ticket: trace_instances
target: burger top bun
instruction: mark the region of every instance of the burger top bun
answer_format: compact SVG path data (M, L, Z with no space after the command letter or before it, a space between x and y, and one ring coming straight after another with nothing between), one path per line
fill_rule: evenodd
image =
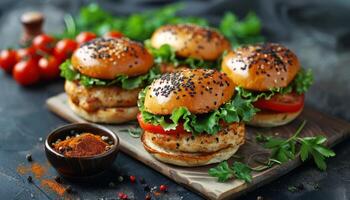
M192 113L196 114L207 113L210 111L218 109L221 105L229 101L232 97L234 93L234 85L228 77L224 74L214 70L196 69L195 70L185 69L185 70L172 73L163 74L159 79L157 79L147 88L144 105L145 110L153 114L166 115L171 114L174 109L181 107L185 107Z
M222 71L228 75L236 85L240 86L246 89L257 91L265 91L274 88L286 87L294 78L300 69L300 65L297 57L291 50L279 44L271 43L267 43L265 44L260 44L240 47L234 51L230 52L223 58L222 67Z
M154 32L151 39L151 45L156 48L160 48L162 45L167 44L171 46L176 52L177 56L184 57L191 57L199 59L208 60L216 60L226 50L230 50L230 43L223 35L212 29L191 24L180 24L176 25L166 25L161 27Z
M136 76L147 73L153 64L153 58L141 44L130 40L126 38L98 38L86 43L79 48L73 53L71 61L74 68L84 75L95 78L104 79L115 79L118 75Z

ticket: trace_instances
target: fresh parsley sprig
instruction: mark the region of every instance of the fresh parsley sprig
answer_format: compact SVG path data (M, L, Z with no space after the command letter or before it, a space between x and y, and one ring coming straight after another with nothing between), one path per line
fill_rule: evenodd
M294 159L299 155L302 162L306 161L310 157L312 157L317 167L321 170L325 170L327 166L326 165L325 159L331 157L335 156L335 153L324 145L327 140L326 136L301 137L299 136L301 132L306 124L306 121L303 121L296 131L294 135L287 139L277 138L270 136L265 136L260 134L256 136L257 142L263 143L264 147L271 150L271 155L267 162L255 167L251 167L243 163L239 162L234 162L232 166L228 165L227 161L222 162L217 166L213 168L209 169L209 175L217 177L220 182L224 182L232 178L236 178L244 181L250 183L252 179L250 178L252 177L251 172L256 171L263 171L272 167L277 164L279 165Z
M321 170L326 170L326 164L325 159L331 157L335 156L335 153L324 145L327 140L325 136L299 137L299 135L306 123L306 121L304 121L297 130L295 134L291 137L286 140L285 139L269 137L265 138L266 142L264 143L264 147L271 150L271 158L281 162L282 163L286 162L290 160L295 159L295 157L300 155L301 160L304 162L310 157L312 157L317 167ZM300 146L300 148L297 147Z
M232 178L236 178L240 180L242 180L249 183L252 181L252 176L251 174L252 170L250 167L243 163L239 162L234 162L230 167L227 161L223 161L225 162L222 162L217 166L213 168L210 168L208 173L212 176L217 177L219 182L224 182Z

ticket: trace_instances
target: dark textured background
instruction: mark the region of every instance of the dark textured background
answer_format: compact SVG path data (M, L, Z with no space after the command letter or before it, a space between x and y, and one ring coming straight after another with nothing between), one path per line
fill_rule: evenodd
M204 0L202 1L186 1L187 8L180 14L187 15L193 15L205 17L214 23L218 21L225 11L233 11L242 17L250 10L254 10L262 20L265 35L268 41L274 41L283 43L296 52L303 66L314 70L315 82L307 96L307 104L322 111L350 121L350 65L350 1L344 0L331 1L301 0L286 1L280 0L267 0L263 1L253 0L238 1L232 0ZM29 152L33 154L34 159L42 163L46 162L43 152L43 143L37 140L40 136L44 138L49 131L65 122L48 111L44 103L47 98L63 91L62 81L32 88L21 88L8 76L0 71L0 189L1 199L29 199L32 193L36 199L47 199L46 193L52 199L58 198L47 189L42 192L32 185L25 182L26 178L16 173L16 166L21 163L25 163L25 155ZM307 163L282 178L245 195L241 199L254 199L258 196L262 196L266 199L337 199L341 200L350 199L350 141L346 141L336 147L337 157L329 160L328 170L324 172L318 171L311 163ZM77 192L74 196L86 199L96 199L102 197L116 197L117 191L126 191L137 199L144 199L143 189L139 186L124 182L112 188L107 187L109 180L115 180L118 175L132 174L138 176L143 176L152 185L167 184L170 192L159 199L200 199L200 197L149 168L121 153L116 161L112 170L105 180L93 185L70 183ZM30 10L39 10L44 12L46 16L45 30L50 33L62 32L63 24L62 18L65 12L77 13L80 6L88 3L88 1L66 0L27 0L23 1L3 0L0 3L0 48L11 46L17 42L21 32L19 20L21 13ZM117 15L123 15L164 5L169 2L175 2L168 0L148 0L144 1L134 0L98 1L104 8ZM306 187L300 192L290 192L287 188L302 183ZM50 177L56 174L54 170L50 169Z

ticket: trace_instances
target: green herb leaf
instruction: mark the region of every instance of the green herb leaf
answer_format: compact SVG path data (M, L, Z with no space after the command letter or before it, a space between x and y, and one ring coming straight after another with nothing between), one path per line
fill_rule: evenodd
M257 134L255 138L256 140L256 142L261 143L265 143L270 140L271 137L269 136L267 136L261 133Z
M315 163L319 169L324 170L326 169L326 165L325 160L326 158L335 156L335 153L330 149L323 145L327 139L325 136L303 137L299 137L299 135L305 125L305 121L304 121L293 136L287 139L278 138L270 137L272 136L262 138L259 136L260 140L264 142L264 147L271 150L271 158L281 163L287 162L288 161L294 159L296 155L300 153L300 157L303 162L307 160L311 155ZM300 148L297 152L297 144L300 144Z
M314 151L311 151L311 153L313 157L313 159L319 169L324 170L326 170L327 166L326 165L325 159L323 155L318 153Z
M251 183L252 179L252 175L251 174L252 170L246 165L240 162L234 162L233 166L233 170L237 179L244 180L246 182Z
M326 168L325 158L336 156L334 152L323 145L326 141L326 137L322 136L317 136L315 137L310 137L298 138L298 139L301 143L301 157L302 161L304 161L308 158L310 154L312 155L315 162L319 169L323 170L327 169Z
M208 172L210 176L217 177L219 182L224 182L228 180L233 177L234 177L234 172L229 166L227 162L228 161L224 161L219 164L214 168L210 168Z
M300 152L301 159L303 162L307 160L309 156L310 149L309 147L310 145L303 142L300 149L301 154Z
M248 183L252 182L252 176L251 174L252 170L246 165L240 162L234 162L232 166L230 167L227 162L228 161L224 161L220 163L215 167L214 168L210 168L208 172L210 176L217 177L219 182L224 182L234 177L240 180L242 180Z
M60 68L61 72L61 76L65 78L70 81L79 81L79 83L87 87L98 86L108 86L116 84L123 88L123 89L132 90L130 89L140 88L148 84L153 81L153 79L157 78L159 75L158 69L154 68L153 68L146 74L135 77L129 77L125 75L122 75L117 77L113 80L105 80L89 77L80 73L77 71L73 69L69 60L66 60L65 62L61 64Z

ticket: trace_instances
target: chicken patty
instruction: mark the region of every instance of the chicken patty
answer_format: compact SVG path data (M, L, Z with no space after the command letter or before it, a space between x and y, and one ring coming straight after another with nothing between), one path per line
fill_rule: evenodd
M155 145L161 146L163 149L171 151L177 151L194 153L203 152L214 152L226 148L230 146L239 146L243 144L245 135L245 129L244 124L240 123L235 123L225 126L221 131L216 134L212 135L208 134L202 134L195 136L192 135L192 133L168 134L161 134L153 133L145 131L143 138L146 140L152 141Z
M93 112L99 109L107 108L124 107L132 107L137 105L137 101L138 95L141 89L126 90L121 88L117 86L100 87L96 86L91 88L81 85L77 82L70 81L66 80L65 85L65 90L68 95L73 102L80 107L89 112Z

